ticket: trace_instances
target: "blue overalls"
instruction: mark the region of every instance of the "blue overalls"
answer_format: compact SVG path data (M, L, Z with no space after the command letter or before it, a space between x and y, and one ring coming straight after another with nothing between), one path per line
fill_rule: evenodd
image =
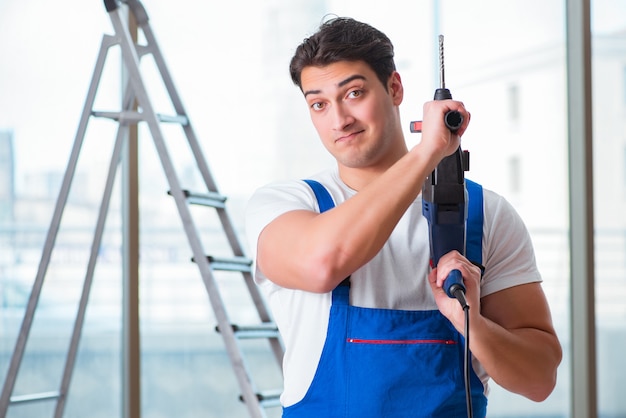
M327 336L315 376L304 398L296 404L283 409L283 417L313 418L330 417L386 418L425 417L467 417L463 369L464 340L462 336L438 310L412 311L355 307L349 304L349 284L345 281L333 290ZM473 410L475 418L485 417L487 401L482 383L472 369L471 376L471 387ZM482 189L474 183L467 182L470 201L467 212L472 212L472 195L480 216L479 243L482 244ZM321 212L335 206L326 189L317 182L306 180L315 192ZM470 236L477 227L468 221L468 259L470 246L476 245L475 235Z

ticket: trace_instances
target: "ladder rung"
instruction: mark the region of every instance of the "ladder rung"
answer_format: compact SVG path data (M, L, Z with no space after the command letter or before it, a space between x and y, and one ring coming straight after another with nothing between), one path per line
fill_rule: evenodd
M127 122L131 122L135 123L144 120L144 117L142 113L134 111L124 111L120 112L106 111L91 111L92 116L110 119L117 121L121 123Z
M222 258L211 256L206 257L210 264L212 269L217 270L224 271L251 272L252 260L248 258L244 257L240 257ZM192 262L195 262L195 258L192 258Z
M183 115L165 115L157 113L157 118L158 118L160 122L167 123L178 123L182 125L188 125L189 121L187 117Z
M142 112L132 111L123 111L119 112L109 111L91 111L92 116L97 117L106 118L121 122L131 122L135 123L146 119L144 114ZM158 121L165 123L178 123L182 125L188 125L189 121L187 117L183 115L165 115L156 113Z
M10 404L26 403L39 401L43 401L52 399L56 399L60 397L60 393L57 391L51 391L47 392L44 392L32 394L12 396L10 399Z
M280 337L279 336L279 332L277 326L273 323L264 323L257 325L244 325L230 324L237 338L242 339L276 338ZM219 328L220 327L216 326L215 331L220 332Z
M190 204L194 204L213 207L218 208L225 208L225 202L227 199L226 197L216 192L212 192L200 193L192 192L188 190L182 190L185 196ZM171 190L167 193L171 195Z
M257 398L262 406L266 408L277 407L281 406L280 401L280 396L283 390L267 390L269 391L264 391L256 394ZM240 395L239 398L241 402L245 402L244 401L243 395Z

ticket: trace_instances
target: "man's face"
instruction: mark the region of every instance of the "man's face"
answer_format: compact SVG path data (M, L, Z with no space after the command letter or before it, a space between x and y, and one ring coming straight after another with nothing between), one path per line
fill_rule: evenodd
M324 145L336 159L340 165L351 168L370 168L395 162L399 144L404 147L397 106L401 103L403 91L399 75L395 72L387 82L386 90L374 72L365 62L359 61L354 62L342 61L323 67L305 67L301 75L301 87L308 105L312 121Z

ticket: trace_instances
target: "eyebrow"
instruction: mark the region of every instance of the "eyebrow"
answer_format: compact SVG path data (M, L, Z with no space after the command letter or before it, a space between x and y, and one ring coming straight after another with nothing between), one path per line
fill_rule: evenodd
M354 80L358 79L366 81L367 80L365 76L359 74L355 74L343 80L338 83L338 87L342 87L347 84ZM305 97L310 94L317 94L321 93L321 90L309 90L305 92L304 93L304 97Z

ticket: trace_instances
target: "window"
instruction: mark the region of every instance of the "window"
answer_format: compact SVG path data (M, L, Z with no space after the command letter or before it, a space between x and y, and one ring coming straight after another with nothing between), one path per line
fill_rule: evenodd
M626 1L613 2L591 1L593 54L592 59L594 102L593 122L594 136L594 174L595 248L596 336L599 416L622 416L626 414L626 400L616 388L626 386L626 377L618 371L626 369L626 362L616 346L626 339L626 309L622 296L626 289L624 278L626 274L626 221L623 215L626 209L624 194L618 192L626 183L623 170L626 159L626 136L623 129L614 130L609 126L623 119L626 112L626 70L624 66L626 47L624 32L626 25Z
M508 89L509 114L509 117L512 123L518 122L520 117L519 112L520 114L519 103L519 89L517 85L511 85Z
M14 187L13 140L11 132L0 130L0 172L4 181L0 182L0 226L7 227L13 222L13 199L15 194Z
M300 95L288 78L287 67L293 49L328 13L353 16L382 28L394 42L405 89L402 115L408 121L418 117L423 102L432 98L437 62L433 52L438 33L446 35L446 87L472 111L472 125L466 137L472 154L472 179L513 198L532 235L554 319L565 352L556 389L547 401L537 405L492 384L489 417L542 416L569 417L570 396L567 203L564 68L564 3L533 0L502 2L497 0L433 2L330 0L308 4L289 0L229 2L143 1L170 70L221 190L226 193L237 224L241 227L243 207L254 189L275 179L300 177L332 164L318 140ZM100 1L67 0L60 9L57 2L32 2L0 1L0 40L19 39L0 43L0 182L0 383L4 380L74 137L102 35L112 33L110 21ZM219 335L214 333L212 313L196 268L189 260L189 252L149 133L140 131L141 286L143 414L147 417L248 416L237 398L239 392ZM91 122L64 222L14 395L54 390L58 387L93 229L116 129L104 122ZM121 416L120 285L121 210L119 177L96 273L93 293L66 410L71 416L110 417ZM618 389L626 387L624 357L618 350L626 340L626 313L623 306L626 242L626 205L614 188L596 195L599 412L604 416L626 416L626 400ZM625 1L593 2L595 40L618 47L618 53L593 57L608 76L594 81L596 119L609 114L611 120L595 119L595 154L615 157L616 165L596 164L595 178L614 178L614 166L626 167L625 136L619 129L626 105L626 70L624 66ZM119 62L113 53L99 93L98 109L115 108L120 101ZM267 389L277 384L263 346L249 348L257 372L269 376ZM194 169L173 138L169 143L185 183L197 181ZM50 403L12 406L9 417L50 415ZM605 96L621 83L622 107L616 110ZM162 88L152 77L148 83L158 107L165 103ZM514 141L501 138L511 122L516 123ZM522 162L539 170L523 170ZM12 157L4 151L12 144Z
M623 97L623 103L626 107L626 67L624 67L622 71L623 71L622 83Z
M512 156L509 160L509 167L510 189L511 193L515 194L521 192L521 180L523 175L522 170L520 156Z

